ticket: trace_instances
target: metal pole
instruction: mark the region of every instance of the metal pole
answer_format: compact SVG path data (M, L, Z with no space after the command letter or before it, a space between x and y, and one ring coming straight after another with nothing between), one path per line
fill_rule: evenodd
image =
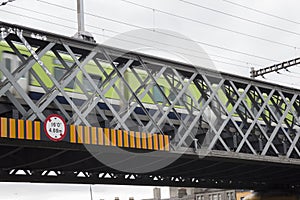
M78 27L78 31L76 35L74 37L89 41L94 42L96 42L95 41L91 33L85 31L84 24L84 11L83 0L77 0L77 13Z
M90 184L90 196L91 200L93 200L92 187Z
M77 9L78 25L78 33L80 34L84 32L85 31L84 28L84 15L83 0L77 0Z

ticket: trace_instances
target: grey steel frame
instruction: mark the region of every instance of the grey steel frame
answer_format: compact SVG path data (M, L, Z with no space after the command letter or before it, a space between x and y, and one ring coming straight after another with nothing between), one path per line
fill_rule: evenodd
M299 165L300 151L299 133L300 129L300 103L299 90L269 83L223 73L185 64L109 47L49 33L0 22L0 42L8 47L20 59L21 64L15 71L10 72L1 61L0 70L3 75L0 88L0 97L5 99L17 109L22 119L37 120L44 121L49 112L55 112L64 116L68 124L93 126L90 119L96 117L106 122L105 126L116 129L133 130L154 133L169 134L171 138L171 150L177 152L194 148L194 154L202 154L204 150L207 155L216 152L222 156L227 157L229 152L232 157L239 158L242 153L252 155L244 159L262 158L271 158L272 162L281 162L283 158L289 163ZM44 91L41 97L37 100L32 99L17 81L27 73L31 75ZM45 57L50 56L51 51L51 57L58 59L65 71L60 80L56 80L49 64L43 62ZM93 67L101 72L102 80L95 83L88 69L92 62ZM50 78L51 86L33 70L33 66L42 70ZM74 79L76 83L76 92L71 92L64 89ZM89 91L82 82L78 74L85 78L91 87ZM156 87L162 102L158 102L157 95L153 92ZM70 67L66 61L66 56L73 63ZM109 98L108 93L112 93L116 99ZM74 97L80 89L79 99ZM18 92L17 96L12 93L12 89ZM25 51L28 57L21 56ZM64 101L60 100L63 96Z

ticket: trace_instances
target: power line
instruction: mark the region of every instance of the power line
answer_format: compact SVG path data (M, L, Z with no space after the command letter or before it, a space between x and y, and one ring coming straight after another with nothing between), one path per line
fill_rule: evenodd
M105 17L98 15L97 15L90 13L85 12L86 15L89 15L94 17L99 18L110 21L118 23L129 26L137 28L146 28L141 26L140 26L129 23L124 22L120 21ZM78 12L77 11L76 9L75 9L60 5L52 3L42 0L37 0L37 1L47 4L57 7L58 7L72 11Z
M227 0L223 0L224 2L232 4L236 6L244 8L258 13L273 17L279 19L290 22L295 24L300 25L300 22L299 22L285 18L272 14L265 12L264 12L260 10L256 9L240 4Z
M86 24L88 25L86 26L92 27L94 28L103 30L117 34L120 34L125 35L132 38L137 39L141 39L146 41L153 42L159 44L161 44L167 46L171 46L176 48L183 49L190 51L191 51L198 53L207 55L206 54L206 53L198 51L195 51L195 49L190 49L180 46L178 46L162 42L152 40L141 37L134 36L124 33L123 33L116 31L108 29L102 29L98 27L91 25ZM227 57L222 56L214 54L209 54L209 56L220 57L218 58L226 59L231 61L240 62L245 64L249 64L257 66L260 66L260 64L256 64L249 62L236 59L234 59ZM185 55L189 55L193 56L192 54L187 54ZM181 51L180 53L182 53Z
M233 65L237 67L246 68L250 69L249 68L249 67L238 65L231 63L221 61L213 59L208 59L213 61L215 62L231 65ZM206 59L208 58L205 58L189 54L181 53L183 52L174 51L174 52L187 55L199 58ZM133 42L131 41L118 38L113 38L121 41L122 41L133 43L140 44L142 43ZM277 73L281 75L297 78L300 78L299 76L287 75L288 74ZM93 33L93 34L103 36L109 38L110 38L112 37L104 34ZM290 83L282 81L277 81L276 83L280 82L281 83L296 85L294 83ZM295 73L290 71L287 70L288 72L293 73ZM295 72L296 74L300 74L300 73ZM165 49L161 49L159 50L163 50ZM263 78L265 79L264 76ZM296 67L298 67L297 65Z
M232 63L222 61L214 59L211 59L207 57L202 57L194 55L181 52L177 51L173 51L176 53L178 53L184 55L191 56L193 57L202 59L206 60L210 60L216 62L224 64L232 65L238 67L245 68L249 69L250 68L242 65L239 65ZM129 40L127 40L119 38L112 38L114 39L130 43L134 43L140 45L144 45L146 44L136 42ZM104 34L102 34L91 32L93 34L106 37L109 38L110 38L112 37ZM159 50L164 50L164 51L168 49L165 49L154 47ZM151 47L153 48L153 46L148 46Z
M298 78L299 80L300 76L296 76L289 74L279 73L279 75L288 76L289 77ZM281 82L281 81L280 80L280 82Z
M299 88L300 86L299 84L296 84L296 82L286 82L281 80L283 79L278 78L274 80L275 79L271 79L264 76L261 77L265 80L269 80L267 81L271 83L279 84L281 83L286 84L287 87L291 87L295 88L295 87ZM300 77L300 76L295 76L290 74L278 73L277 72L278 76L285 76L291 78L291 77L299 79Z
M300 33L288 30L282 28L267 24L259 22L245 18L235 15L231 14L218 10L203 6L189 1L183 0L178 0L180 1L193 6L205 9L214 12L228 16L252 23L256 24L270 28L284 32L285 32L299 36L300 36ZM127 0L123 0L121 1L125 1Z
M59 24L51 21L45 20L39 18L35 18L30 16L30 17L19 13L15 13L10 11L5 10L1 10L0 8L0 12L4 12L15 15L27 18L32 19L43 22L48 23L59 26L74 30L78 30L76 28L64 25Z
M119 0L137 6L147 9L154 10L167 15L179 18L190 21L200 24L212 27L218 29L219 29L233 33L249 37L260 40L276 44L292 48L295 48L300 49L300 47L296 47L288 44L264 38L248 34L230 29L222 27L208 23L200 21L200 20L190 18L175 14L164 11L154 8L142 5L131 1L125 0ZM291 31L286 31L285 29L277 28L279 27L274 27L270 25L264 25L267 26L270 28L272 27L278 30L288 32L288 33L292 33L300 36L300 33L293 32ZM247 20L261 25L263 24L261 23L250 20ZM191 3L186 1L180 0L178 0L183 2L193 4ZM200 6L201 5L195 4L196 7L196 5ZM210 9L210 8L205 7L205 8ZM214 11L216 10L212 9L210 10L214 10ZM245 18L240 18L243 19Z
M32 12L38 14L46 16L51 17L65 21L74 23L78 23L76 21L68 19L61 17L48 14L44 12L41 12L26 8L14 5L8 5L8 6L24 10Z
M22 14L12 12L4 10L0 10L0 12L4 12L23 17L39 21L55 25L70 29L74 30L78 30L76 28L60 24L52 22L52 21L43 20L39 18L35 18L31 16L27 16ZM231 65L238 66L236 67L248 68L248 67L240 65L237 65L235 64L212 59L212 61L221 63ZM108 36L104 34L95 33L91 33L93 34L109 38L111 38L111 36ZM279 82L292 85L294 85L296 84L280 81ZM74 22L75 21L65 19L65 20L70 22ZM132 44L132 41L127 40L123 40L123 41L127 42L131 42ZM290 75L283 74L282 75L288 76ZM121 40L123 39L118 38L116 39ZM293 77L298 78L300 77L293 76ZM190 55L193 56L195 55ZM200 58L202 57L197 57ZM53 17L55 17L54 15ZM138 44L140 44L139 42Z
M97 27L97 26L86 24L86 26L94 28L99 30L103 30L118 34L122 34L132 38L146 40L144 41L148 41L160 44L167 46L171 46L177 48L184 49L190 51L199 53L203 54L207 54L206 53L198 51L195 51L195 49L191 49L180 46L177 46L175 45L162 42L148 39L141 37L134 36L109 29ZM76 23L77 23L76 21L60 17L48 14L30 9L17 6L13 5L9 5L9 6L20 9L32 12L38 14L54 18L69 22ZM225 59L236 62L238 62L246 64L254 65L258 67L258 66L262 66L260 64L252 63L250 62L237 59L234 59L227 57L214 54L209 54L209 56L212 56L220 58Z
M59 26L68 28L73 30L77 30L77 29L73 27L67 26L60 24L45 20L42 20L38 18L36 18L29 16L4 10L0 10L0 12L4 12L16 15L27 18L48 23ZM182 52L176 51L173 52L177 53L182 54L198 58L202 59L209 60L220 63L225 64L226 64L238 67L245 68L249 68L247 67L242 65L238 65L234 63L231 63L218 60L214 59L210 59L205 57L195 56L197 55L187 54ZM146 44L134 42L129 40L119 39L121 38L113 38L115 39L131 43L135 43L139 45L144 45ZM111 36L108 36L104 34L94 33L92 31L92 34L102 36L109 38L111 38ZM165 50L167 49L158 48L157 49L161 50ZM151 47L150 45L149 47Z
M265 57L252 54L248 53L223 47L216 45L207 43L200 41L195 40L196 43L204 45L211 47L216 48L235 53L244 55L261 59L274 62L279 62L279 61ZM148 30L147 28L140 26L117 20L112 19L105 17L89 13L85 13L88 15L98 18L113 22L120 24L125 25L136 28L145 29L149 31L153 31L152 30ZM182 40L186 40L191 41L186 38L182 37L181 37L171 34L159 31L160 30L155 30L157 33L180 39ZM74 11L77 11L74 9L63 6L51 3L41 0L37 0L37 1L58 7ZM295 48L294 46L293 48Z
M43 20L39 18L35 18L30 16L31 17L18 13L16 13L4 10L0 10L0 11L27 18L32 19L43 22L59 26L70 29L74 30L78 30L76 28L60 24L56 23L52 21ZM248 68L248 67L240 65L237 65L235 64L212 59L212 61L213 61L225 64L234 65L238 67ZM75 22L75 21L70 20L46 14L45 15L49 16L63 20L76 23ZM104 34L93 33L93 34L109 38L111 38L111 36L108 36ZM295 84L294 83L290 83L276 80L276 82L279 82L291 85L291 84L295 86ZM290 75L284 74L280 74L282 75L290 77L293 76L291 77L299 78L298 76L294 76L289 74ZM132 41L126 40L122 40L126 42L131 42L132 44ZM188 54L188 55L193 56L200 58L202 58L197 56ZM300 73L294 72L290 72L293 73L300 74ZM37 13L42 14L42 13L35 11ZM101 29L104 30L108 30L106 29ZM181 52L176 52L179 53L183 53ZM95 26L92 27L96 28ZM120 41L120 38L116 38L119 39ZM16 7L15 5L14 7ZM23 7L22 9L24 9ZM99 27L98 29L100 29ZM298 67L297 65L296 67Z

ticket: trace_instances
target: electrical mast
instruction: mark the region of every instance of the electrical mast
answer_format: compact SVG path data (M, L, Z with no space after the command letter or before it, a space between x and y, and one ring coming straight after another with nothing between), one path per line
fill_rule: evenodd
M74 37L89 41L94 42L96 42L93 37L92 34L86 31L85 32L84 23L84 13L83 0L77 0L77 15L78 27L78 31L75 35Z

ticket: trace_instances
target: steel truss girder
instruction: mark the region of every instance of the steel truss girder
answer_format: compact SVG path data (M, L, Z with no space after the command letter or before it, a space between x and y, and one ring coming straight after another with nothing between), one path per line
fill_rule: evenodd
M171 146L173 150L188 148L205 147L207 152L214 150L225 152L246 153L259 156L267 156L278 157L278 162L282 159L300 159L299 143L300 119L300 90L289 88L219 72L136 53L76 40L66 37L4 23L0 23L1 31L1 40L22 63L13 71L9 71L1 61L0 70L5 78L1 81L0 96L5 99L17 109L23 119L44 121L49 112L55 112L64 116L68 124L79 124L91 126L89 119L94 115L102 120L111 122L106 125L111 128L155 133L168 134L172 137ZM33 99L18 81L29 72L37 83L39 88L43 91L41 97ZM44 61L45 57L49 56L51 51L51 58L56 59L60 62L60 66L64 71L57 81L50 62ZM89 66L93 66L101 78L96 84ZM72 93L65 87L75 79L77 88ZM36 68L41 69L48 77L50 84L36 72ZM88 84L92 87L87 88L82 79ZM18 93L17 97L12 90ZM201 140L196 139L205 137Z
M168 176L153 174L137 174L117 172L108 172L104 171L99 172L77 171L49 170L36 170L20 168L14 168L16 169L4 170L0 170L0 182L34 182L41 183L39 182L48 183L70 183L93 184L110 184L133 185L148 185L159 186L192 187L220 188L234 189L237 188L249 188L262 189L266 187L266 185L262 183L258 183L254 182L250 184L245 182L239 181L211 179L205 178L190 177L172 176ZM293 188L287 188L290 189L295 189L293 185Z

